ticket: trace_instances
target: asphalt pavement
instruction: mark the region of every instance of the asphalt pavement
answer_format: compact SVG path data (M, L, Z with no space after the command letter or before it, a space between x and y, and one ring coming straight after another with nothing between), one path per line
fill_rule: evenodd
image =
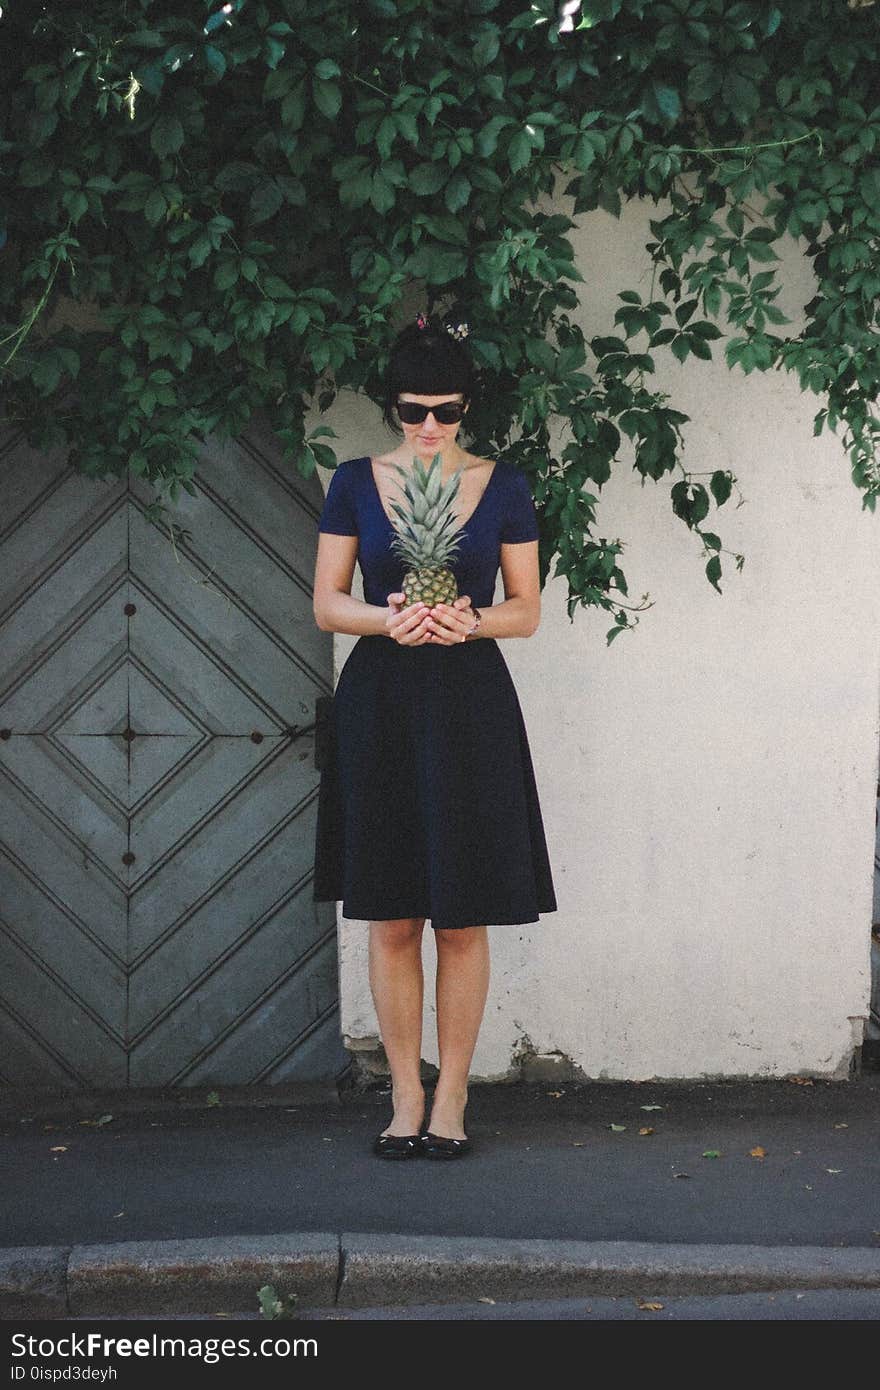
M520 1299L616 1298L649 1291L679 1297L817 1289L880 1290L880 1073L874 1069L844 1083L800 1078L751 1081L549 1083L472 1086L466 1120L475 1150L459 1162L388 1162L372 1157L371 1141L391 1116L387 1086L363 1091L321 1086L78 1095L35 1100L9 1093L0 1099L0 1317L49 1317L200 1314L256 1306L256 1289L267 1284L315 1309L515 1304Z

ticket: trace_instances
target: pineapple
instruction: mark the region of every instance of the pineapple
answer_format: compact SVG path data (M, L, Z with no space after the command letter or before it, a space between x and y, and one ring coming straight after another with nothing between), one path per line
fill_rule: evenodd
M455 529L455 518L452 509L458 491L461 472L456 472L444 486L441 475L441 456L436 453L427 471L415 457L412 470L396 466L404 481L403 490L408 504L390 503L400 522L393 524L396 534L390 547L408 567L402 585L406 606L421 601L429 605L440 603L452 604L458 596L456 578L447 563L458 549L456 536L465 533Z

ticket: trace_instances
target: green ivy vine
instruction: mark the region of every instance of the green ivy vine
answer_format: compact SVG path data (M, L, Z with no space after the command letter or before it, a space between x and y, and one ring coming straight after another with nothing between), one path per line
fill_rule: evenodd
M608 641L639 620L620 565L621 541L598 534L598 497L625 445L642 479L671 479L671 507L698 540L708 580L717 590L729 555L709 521L737 484L730 470L688 471L681 459L686 415L650 383L659 352L709 361L716 343L731 369L792 371L821 402L813 428L842 428L853 481L873 511L880 489L873 407L880 379L877 329L880 107L875 100L880 24L871 0L593 0L561 5L552 0L227 0L47 0L39 5L11 2L0 14L0 370L5 418L39 447L65 447L74 467L93 478L133 472L154 484L157 509L194 485L198 445L210 434L238 435L256 410L266 415L291 465L305 474L335 463L330 426L307 430L308 412L328 410L341 389L378 396L387 347L415 283L427 312L448 310L467 320L487 389L472 424L475 451L508 459L528 474L541 520L541 574L566 576L569 612L596 604L614 615ZM588 338L574 319L579 275L569 237L578 215L599 207L616 216L630 197L665 203L646 249L655 273L647 297L623 286L614 320ZM799 240L816 277L802 332L785 334L775 245L786 235Z

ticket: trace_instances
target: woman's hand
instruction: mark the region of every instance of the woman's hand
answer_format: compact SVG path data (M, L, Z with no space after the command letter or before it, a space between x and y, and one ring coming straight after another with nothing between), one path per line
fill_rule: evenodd
M389 609L386 619L385 628L388 635L400 645L420 645L432 639L428 625L429 613L428 605L420 602L405 607L405 594L401 592L388 594L387 599Z
M452 605L440 603L429 609L429 634L432 641L439 644L446 645L461 643L472 629L474 624L471 612L471 598L466 595L460 595Z

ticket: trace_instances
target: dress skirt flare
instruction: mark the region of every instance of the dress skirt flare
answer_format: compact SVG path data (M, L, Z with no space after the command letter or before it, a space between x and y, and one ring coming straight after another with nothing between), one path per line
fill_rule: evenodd
M360 636L343 666L334 695L319 792L313 901L342 901L344 917L361 920L425 917L434 929L533 922L557 908L540 807L525 725L512 678L496 640L484 638L451 646L401 646L381 635Z

